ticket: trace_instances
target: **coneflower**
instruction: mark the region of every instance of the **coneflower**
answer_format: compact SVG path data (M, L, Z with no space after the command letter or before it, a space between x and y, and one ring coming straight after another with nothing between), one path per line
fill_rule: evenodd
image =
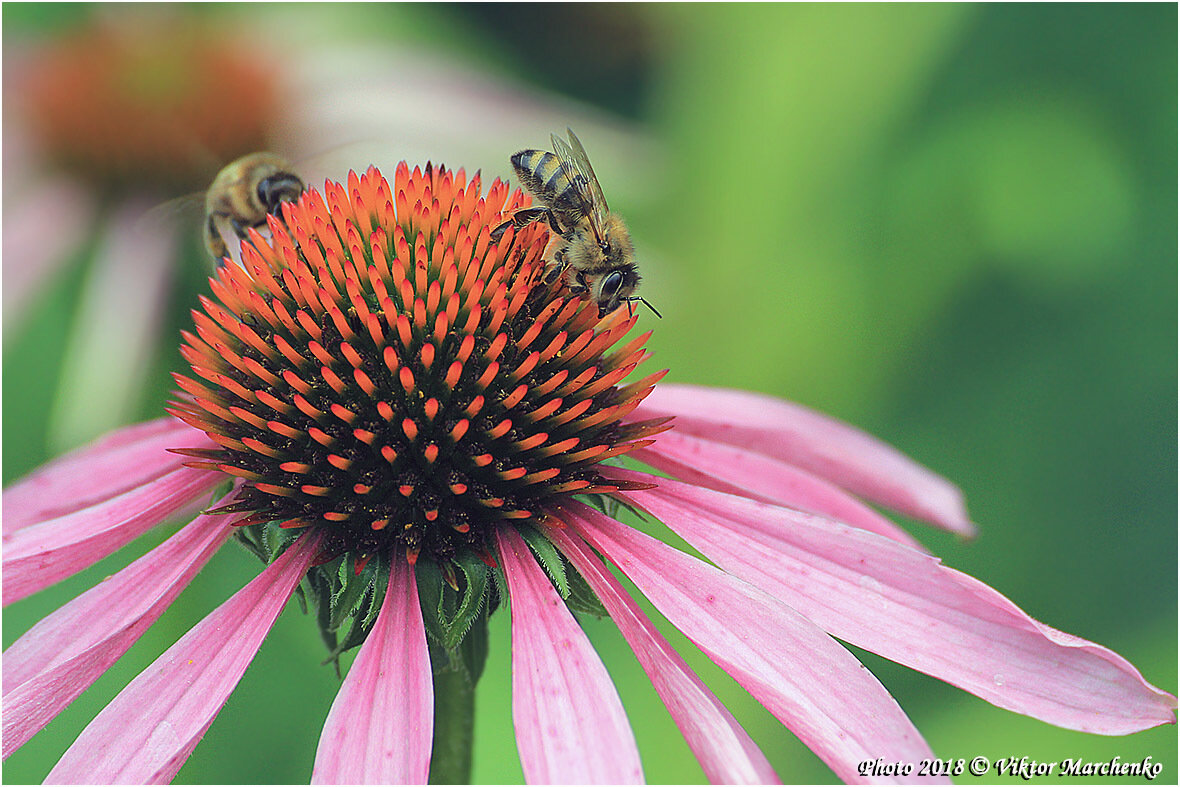
M894 781L897 774L862 772L864 761L918 762L935 756L891 696L834 636L946 680L998 705L1073 729L1117 735L1174 721L1175 698L1151 686L1118 654L1039 624L985 585L947 568L853 494L960 533L971 530L957 489L864 433L795 405L743 392L669 385L652 390L663 372L632 381L648 335L628 336L638 319L622 309L600 320L596 304L572 295L561 277L545 276L548 229L539 223L490 243L490 230L526 200L497 180L486 192L461 171L400 166L391 185L375 169L306 194L243 247L242 266L223 266L183 342L192 373L179 376L172 418L121 430L18 481L4 496L4 603L9 604L84 568L175 514L219 500L164 544L38 623L4 654L4 756L24 743L128 649L224 541L235 536L268 564L260 574L164 653L95 718L48 776L51 782L154 782L171 780L207 730L289 597L299 588L334 656L360 646L319 739L313 781L386 783L464 780L469 773L471 684L480 676L487 615L507 605L512 615L513 713L521 762L528 782L639 782L642 768L618 694L570 610L606 613L617 623L712 782L774 782L778 777L746 733L643 614L607 564L613 564L670 620L847 781ZM707 564L613 519L620 503L659 518L713 562ZM679 480L622 468L606 461L626 454Z

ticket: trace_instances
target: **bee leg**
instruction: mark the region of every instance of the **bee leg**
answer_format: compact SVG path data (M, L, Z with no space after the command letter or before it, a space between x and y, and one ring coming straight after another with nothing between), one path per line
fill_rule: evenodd
M564 275L565 267L557 262L548 266L544 275L543 281L545 285L550 285L554 283Z
M562 228L558 219L551 209L547 209L545 213L544 217L552 230L559 235L565 235L566 231Z
M570 264L565 259L564 250L559 250L555 253L553 261L548 267L544 280L546 284L551 284L555 282L560 278L564 278Z
M215 267L220 267L222 261L229 253L221 233L216 224L217 213L212 213L207 217L206 232L206 247L214 261Z
M229 223L230 223L232 229L239 238L245 240L248 236L248 227L242 223L238 218L231 218Z
M492 241L498 241L502 236L509 226L514 226L518 230L535 221L552 216L551 211L545 207L535 207L517 211L508 219L492 230L490 236Z
M490 234L490 240L497 243L506 231L508 227L512 225L513 221L510 219L505 221L493 229Z
M575 281L570 284L570 288L571 294L578 296L584 296L589 294L590 290L589 286L585 279L585 274L580 271L575 275Z

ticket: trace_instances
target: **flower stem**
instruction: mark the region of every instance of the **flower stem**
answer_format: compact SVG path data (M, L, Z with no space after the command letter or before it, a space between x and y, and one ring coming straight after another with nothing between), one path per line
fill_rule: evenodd
M447 668L436 672L433 677L434 695L434 718L433 749L428 780L430 784L469 784L471 775L474 717L474 684L461 669Z

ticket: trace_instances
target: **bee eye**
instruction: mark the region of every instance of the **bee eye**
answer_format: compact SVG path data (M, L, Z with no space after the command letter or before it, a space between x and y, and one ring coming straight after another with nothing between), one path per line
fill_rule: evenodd
M609 298L613 297L617 292L621 286L624 278L620 272L615 271L606 275L603 280L601 287L602 294Z
M273 197L272 195L271 178L264 178L258 182L257 189L257 196L261 204L269 208Z

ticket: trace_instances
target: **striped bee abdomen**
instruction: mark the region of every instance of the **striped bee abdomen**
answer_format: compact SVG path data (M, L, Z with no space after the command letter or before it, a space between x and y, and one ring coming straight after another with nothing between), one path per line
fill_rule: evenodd
M584 190L575 187L583 178L551 152L537 150L523 150L511 156L511 163L526 189L545 203L556 212L564 214L575 214L580 218L585 216L589 209L582 195Z

